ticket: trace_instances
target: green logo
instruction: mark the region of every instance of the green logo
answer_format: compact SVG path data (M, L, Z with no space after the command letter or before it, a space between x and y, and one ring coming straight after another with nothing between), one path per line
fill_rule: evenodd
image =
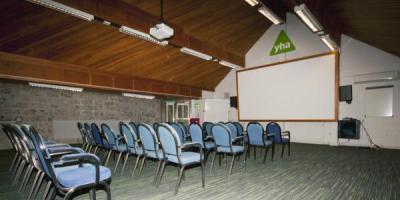
M272 56L287 52L293 51L296 49L294 45L289 38L286 33L282 30L279 34L271 50L269 55Z

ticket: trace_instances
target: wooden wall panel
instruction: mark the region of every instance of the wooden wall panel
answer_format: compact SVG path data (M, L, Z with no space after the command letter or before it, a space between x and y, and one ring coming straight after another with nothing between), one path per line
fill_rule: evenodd
M91 75L92 80L91 84L99 86L112 87L114 86L113 77L114 76L107 75L96 73L92 73Z
M88 72L81 71L68 69L64 69L64 81L73 83L84 84L90 84L90 73ZM31 76L26 76L29 77Z
M127 76L116 76L114 80L114 83L115 87L125 89L133 89L133 82L132 78L131 78Z

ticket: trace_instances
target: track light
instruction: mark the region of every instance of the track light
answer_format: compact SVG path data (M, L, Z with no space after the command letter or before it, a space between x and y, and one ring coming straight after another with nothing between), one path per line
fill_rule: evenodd
M259 4L258 0L245 0L249 5L254 6L258 5Z
M145 95L130 93L122 93L122 96L135 98L150 99L155 99L155 96L149 95Z
M120 32L123 33L124 33L137 38L140 39L148 41L159 45L164 46L168 45L168 41L159 41L155 39L148 34L142 32L126 26L121 26L119 29Z
M82 19L88 21L92 21L94 20L94 16L85 12L81 11L76 9L57 2L50 0L26 0L29 2L37 4L45 7L59 11Z
M240 68L240 66L234 64L226 61L221 60L220 62L219 60L219 64L225 66L229 67L233 69L238 68Z
M314 33L317 32L322 31L323 29L322 25L319 22L314 16L311 12L306 6L305 4L300 4L302 5L295 6L294 9L295 12L302 20Z
M280 24L284 21L278 17L275 13L270 10L270 9L263 5L264 6L262 6L258 8L258 12L259 12L267 18L276 25L279 24Z
M29 82L29 85L34 87L45 88L55 89L59 90L63 90L75 92L82 92L83 90L83 88L74 87L64 86L59 85L47 84L37 83Z
M338 49L338 45L328 36L330 35L323 35L321 36L320 37L320 38L328 47L330 49L333 51L336 51Z
M210 56L206 54L196 51L195 50L184 47L183 47L179 50L183 53L184 53L195 56L201 58L205 60L212 60L212 56Z

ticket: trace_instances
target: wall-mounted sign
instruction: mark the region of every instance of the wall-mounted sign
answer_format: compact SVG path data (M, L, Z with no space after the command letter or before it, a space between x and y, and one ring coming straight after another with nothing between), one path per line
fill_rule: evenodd
M296 49L294 45L285 32L285 31L282 30L279 34L271 50L269 55L272 56L288 52L293 51Z

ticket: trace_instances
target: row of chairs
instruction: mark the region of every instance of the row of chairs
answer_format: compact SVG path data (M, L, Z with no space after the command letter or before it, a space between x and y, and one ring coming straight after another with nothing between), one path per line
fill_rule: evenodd
M34 127L24 124L2 124L2 129L8 138L16 153L9 169L14 178L12 184L18 186L18 192L23 193L30 187L26 200L36 199L43 183L47 183L43 193L42 199L55 199L57 195L67 199L71 199L83 193L89 193L92 200L96 198L96 190L99 189L105 190L107 194L107 199L111 200L110 182L111 184L111 170L100 165L100 159L94 154L85 153L82 149L65 144L60 144L53 141L45 141Z

